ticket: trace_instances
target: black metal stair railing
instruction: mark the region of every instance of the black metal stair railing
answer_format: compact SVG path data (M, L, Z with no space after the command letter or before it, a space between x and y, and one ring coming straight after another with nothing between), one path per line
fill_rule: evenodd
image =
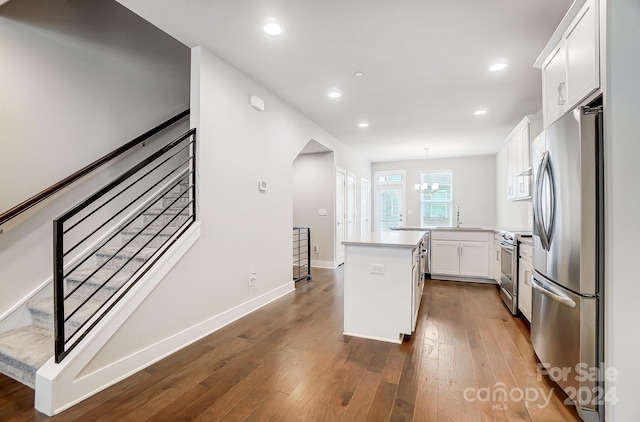
M59 363L97 324L121 299L182 234L196 221L196 130L191 129L128 170L98 191L53 221L54 261L54 311L55 361Z
M311 280L311 243L310 227L302 226L293 227L293 280L296 282L303 280Z

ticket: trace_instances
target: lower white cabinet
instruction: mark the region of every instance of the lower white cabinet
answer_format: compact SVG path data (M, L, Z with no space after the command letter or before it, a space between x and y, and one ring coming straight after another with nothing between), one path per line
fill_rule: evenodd
M518 307L527 320L531 321L532 293L531 278L533 269L532 262L532 246L527 244L521 243L519 247L518 284Z
M469 277L480 278L489 278L489 232L466 232L458 230L452 231L431 231L431 271L432 275Z
M459 242L455 241L439 240L435 240L431 239L431 274L448 275L459 275L460 264L459 255Z
M492 252L493 279L499 284L501 283L501 258L500 247L499 236L496 234L494 234L494 248Z

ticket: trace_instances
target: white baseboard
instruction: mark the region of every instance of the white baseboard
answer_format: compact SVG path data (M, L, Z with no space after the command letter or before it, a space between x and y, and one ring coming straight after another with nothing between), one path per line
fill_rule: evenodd
M98 377L86 378L83 383L78 381L77 376L149 294L162 280L171 269L187 252L200 236L200 222L195 222L158 261L131 289L127 295L119 302L115 304L111 312L104 317L78 346L69 353L61 363L56 364L53 357L42 366L36 373L35 393L35 409L51 417L127 376L115 372Z
M338 265L333 261L328 261L312 260L311 263L312 268L320 268L333 269L337 268Z
M273 290L175 334L106 366L84 375L82 371L101 348L144 299L157 283L147 281L138 283L151 287L146 291L137 292L135 286L130 293L134 297L125 309L113 309L113 317L103 319L96 328L96 333L89 334L83 345L72 351L62 363L56 365L52 359L36 373L36 409L50 416L59 413L68 408L187 346L294 290L293 280ZM197 239L197 237L180 246L179 256L171 261L177 261ZM166 269L162 279L175 262Z

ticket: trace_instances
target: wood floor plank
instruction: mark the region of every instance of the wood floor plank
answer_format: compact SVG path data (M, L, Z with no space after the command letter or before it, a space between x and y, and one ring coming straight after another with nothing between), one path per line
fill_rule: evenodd
M382 380L378 386L372 403L369 409L369 411L365 420L368 422L389 421L394 402L394 398L397 390L397 384L393 384Z
M363 421L365 420L375 396L379 384L381 379L381 373L373 371L366 370L363 374L358 384L355 389L343 416L341 421L350 422Z
M426 280L416 331L401 344L386 343L343 335L343 267L336 270L313 269L313 280L299 284L296 290L90 398L53 418L46 418L33 409L33 390L0 375L0 420L21 421L163 421L167 420L228 421L496 421L578 421L574 407L562 404L566 397L552 380L537 377L537 361L530 342L528 324L510 314L502 302L495 285ZM538 397L530 401L493 398L500 387L505 390L535 388L552 395L546 406ZM480 400L477 393L483 387L489 394L489 400Z

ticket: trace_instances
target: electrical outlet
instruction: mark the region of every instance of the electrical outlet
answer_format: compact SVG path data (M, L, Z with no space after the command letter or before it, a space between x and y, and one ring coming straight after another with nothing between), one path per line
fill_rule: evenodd
M314 244L313 247L314 254L315 253L319 253L319 248L318 244Z
M256 272L252 272L249 277L249 287L251 287L255 286L255 283L257 279L257 275Z

